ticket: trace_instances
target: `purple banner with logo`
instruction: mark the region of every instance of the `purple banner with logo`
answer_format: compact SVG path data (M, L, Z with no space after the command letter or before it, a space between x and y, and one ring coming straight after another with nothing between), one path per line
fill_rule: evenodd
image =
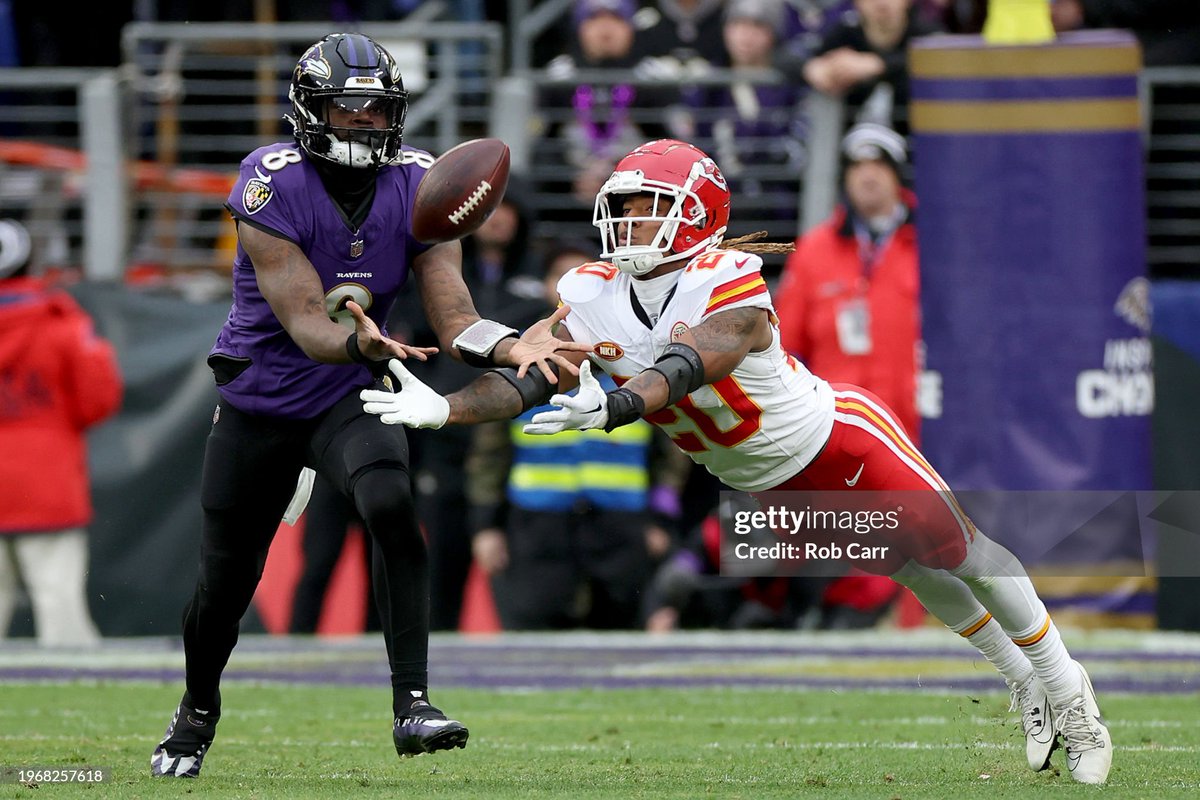
M955 489L1055 490L1137 490L1150 488L1150 415L1154 403L1148 282L1146 278L1144 182L1136 79L1141 56L1132 35L1107 31L1063 37L1048 46L989 47L976 37L947 37L916 42L912 51L913 91L912 122L927 373L922 380L923 441L931 462ZM1122 551L1119 538L1096 542L1083 560L1093 563L1142 555ZM992 523L1011 528L996 535L1021 552L1017 520L996 519ZM1074 512L1064 509L1064 525Z

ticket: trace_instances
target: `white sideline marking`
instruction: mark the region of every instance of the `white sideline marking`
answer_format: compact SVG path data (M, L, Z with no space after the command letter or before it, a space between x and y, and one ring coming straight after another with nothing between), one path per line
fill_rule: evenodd
M1022 750L1025 745L1014 742L999 743L963 740L955 743L935 743L880 741L858 742L786 742L782 744L745 742L737 744L713 742L703 746L733 750L747 749L814 750L828 749L839 750L879 749L884 750L949 750L960 751L965 747L998 750ZM501 750L552 752L574 751L609 752L619 745L576 744L533 746L525 743L505 742L493 739L474 745ZM302 739L290 737L276 742L282 746L295 747L348 748L375 748L380 747L378 739L362 740L353 739L333 742L323 739ZM1118 745L1114 747L1114 752L1200 753L1200 746L1186 745ZM29 734L25 735L0 734L0 741L79 742L79 736ZM226 737L221 741L224 746L256 747L262 744L259 738ZM106 736L105 742L145 742L147 737L140 735Z
M1005 751L1023 749L1025 745L1016 743L971 742L945 743L901 742L788 742L782 744L770 743L742 743L734 745L720 742L712 742L701 746L713 749L738 750L742 749L817 750L862 750L869 749L892 750L922 750L935 751L948 750L961 751L965 747ZM578 751L601 752L611 751L616 745L579 744L534 746L526 744L501 742L493 740L485 745L494 749L545 752L571 752ZM1114 752L1149 752L1200 753L1200 746L1170 745L1118 745L1114 747Z

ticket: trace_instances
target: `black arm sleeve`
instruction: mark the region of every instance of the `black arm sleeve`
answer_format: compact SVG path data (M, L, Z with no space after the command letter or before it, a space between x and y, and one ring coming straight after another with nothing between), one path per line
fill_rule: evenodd
M546 403L554 393L554 388L538 368L530 368L522 378L517 377L518 369L510 367L490 370L503 378L518 391L522 401L521 413L529 409ZM550 364L552 371L558 376L558 365Z
M675 342L668 345L652 367L647 368L661 374L667 380L669 392L667 406L673 405L686 395L705 384L703 362L698 352L687 344Z

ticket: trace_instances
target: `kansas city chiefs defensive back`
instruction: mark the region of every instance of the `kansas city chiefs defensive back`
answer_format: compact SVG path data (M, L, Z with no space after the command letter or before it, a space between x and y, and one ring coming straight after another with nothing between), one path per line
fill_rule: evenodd
M768 489L840 492L843 503L887 513L880 500L901 491L909 498L895 528L882 527L869 532L870 557L853 565L889 576L911 589L930 612L973 644L1005 677L1021 715L1029 767L1044 770L1060 736L1071 776L1084 783L1106 782L1113 746L1087 672L1071 658L1022 565L1009 551L980 532L883 402L863 387L822 381L781 349L776 318L755 245L722 241L730 216L730 191L715 162L689 143L661 139L641 146L620 160L596 197L593 223L600 230L602 260L580 266L562 278L557 288L566 313L558 336L593 346L590 353L571 354L579 364L578 393L566 394L577 376L561 374L556 388L540 375L499 369L445 399L428 389L394 360L390 367L404 388L402 392L363 391L364 408L387 423L429 427L508 418L549 400L556 408L536 414L524 430L535 435L596 428L612 430L642 417L662 427L680 448L730 486L755 493L764 506L772 501ZM620 388L605 392L590 371L594 365L610 373Z

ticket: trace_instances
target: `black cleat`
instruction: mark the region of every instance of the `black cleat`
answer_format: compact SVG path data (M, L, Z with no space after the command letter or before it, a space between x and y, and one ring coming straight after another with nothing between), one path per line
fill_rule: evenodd
M207 712L201 713L180 703L162 740L152 754L151 771L153 777L180 777L191 778L198 777L203 759L215 736L215 727L220 717Z
M406 757L456 748L465 748L469 734L468 729L458 721L449 719L438 709L425 703L413 708L404 716L395 718L393 733L395 746L399 756Z

